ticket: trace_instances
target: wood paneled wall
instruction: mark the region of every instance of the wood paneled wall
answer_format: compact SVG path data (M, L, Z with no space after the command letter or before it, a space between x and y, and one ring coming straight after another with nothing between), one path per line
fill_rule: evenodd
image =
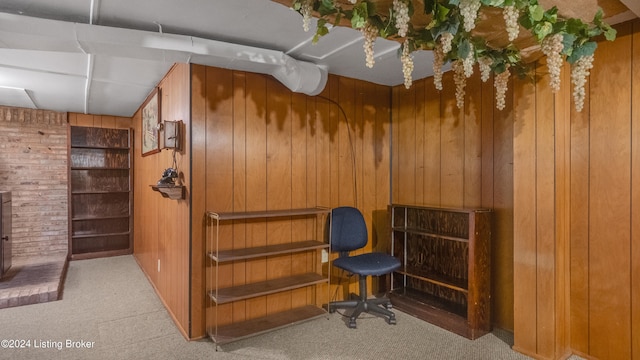
M640 21L618 25L619 35L615 42L601 42L597 51L584 111L577 113L572 100L569 67L563 67L561 91L553 95L548 85L548 72L544 63L538 65L535 82L516 80L510 83L505 110L494 109L492 84L481 84L476 74L468 81L466 104L462 112L455 107L454 85L450 74L445 74L443 92L434 91L432 79L416 81L410 91L401 86L393 88L393 150L392 165L393 201L442 206L473 207L491 207L497 212L492 250L492 316L495 326L514 330L516 350L540 359L558 359L573 353L599 359L640 359L640 243L640 112L637 105L640 101Z
M549 91L546 67L539 67L535 84L517 82L514 97L514 209L515 349L537 358L550 359L562 358L571 352L598 359L640 359L640 284L637 276L640 272L640 118L638 85L640 81L640 21L618 25L618 38L613 42L600 42L588 87L584 111L577 113L574 109L571 93L569 67L563 67L562 88L555 96Z
M536 82L513 81L509 85L506 110L495 110L493 84L480 82L477 75L469 79L465 109L456 109L452 75L446 74L443 92L434 91L431 79L416 81L410 90L380 86L331 75L322 96L312 97L292 93L269 76L191 65L176 65L159 86L163 89L163 120L184 120L193 149L185 148L177 157L192 204L189 214L189 200L175 201L162 198L148 188L171 163L169 151L141 158L139 147L139 112L132 118L136 133L135 160L135 254L184 334L192 339L205 335L205 272L204 211L256 210L308 206L355 205L363 211L371 232L371 248L386 251L388 228L385 208L390 201L454 207L489 207L495 209L495 234L492 246L492 315L495 326L514 330L516 349L537 358L559 359L572 352L603 359L640 359L640 241L640 113L636 104L640 104L640 22L619 25L619 37L614 43L600 43L583 113L573 111L568 67L563 70L563 87L556 95L550 92L545 68L539 68ZM247 241L268 236L265 227L235 227ZM261 309L252 304L233 311L240 316L254 316Z
M192 209L193 235L193 309L205 309L205 238L204 211L247 211L321 206L332 207L343 205L357 206L363 212L370 231L370 242L367 250L374 248L387 251L387 231L386 207L389 201L390 111L389 102L391 90L387 87L330 75L326 88L320 96L311 97L291 92L270 76L192 65L193 200ZM285 294L249 300L243 303L236 303L226 321L239 320L285 309L308 295L294 291ZM241 243L254 243L274 240L277 235L290 239L298 231L289 225L284 228L251 222L239 222L233 226L234 238ZM224 269L237 283L274 273L278 263L263 261ZM193 316L193 336L204 333L204 316Z
M185 200L173 200L162 197L160 193L152 190L150 185L155 185L166 168L172 167L172 149L142 157L141 152L141 112L137 111L133 116L134 140L134 256L156 290L178 327L185 337L190 337L190 204L190 177L191 171L189 159L190 149L189 137L190 105L190 70L188 64L177 64L171 69L158 86L161 92L161 120L183 120L186 133L182 136L184 145L176 154L176 161L181 183L187 186Z
M393 88L393 129L392 164L393 202L443 207L492 208L494 212L494 228L491 253L492 269L492 322L501 328L513 330L513 137L512 84L510 84L505 110L499 111L494 107L494 87L492 82L483 83L477 74L468 79L464 110L457 109L455 97L455 86L451 72L444 74L442 92L436 90L432 78L416 81L408 91L403 85Z

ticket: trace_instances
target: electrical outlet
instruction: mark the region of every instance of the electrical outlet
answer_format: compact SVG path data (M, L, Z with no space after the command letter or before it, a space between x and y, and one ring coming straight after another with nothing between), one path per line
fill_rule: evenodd
M321 262L323 263L327 263L329 255L327 250L326 249L322 249Z

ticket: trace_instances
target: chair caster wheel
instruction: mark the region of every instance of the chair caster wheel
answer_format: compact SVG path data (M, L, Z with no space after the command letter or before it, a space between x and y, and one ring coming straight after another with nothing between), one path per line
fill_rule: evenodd
M356 321L353 319L352 318L349 322L348 327L351 329L356 329L357 325L356 327Z
M393 305L389 302L390 303L385 304L385 308L388 310L389 310L393 309Z
M396 325L397 323L395 318L389 318L387 322L388 322L389 325Z
M332 314L333 313L335 313L336 309L334 307L330 306L328 308L328 312Z

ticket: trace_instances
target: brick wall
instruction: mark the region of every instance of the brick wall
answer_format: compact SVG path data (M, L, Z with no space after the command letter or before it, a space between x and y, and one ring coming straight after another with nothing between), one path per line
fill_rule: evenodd
M55 252L68 252L68 219L67 114L58 112L6 107L0 106L0 190L12 190L13 234L13 256L48 254Z

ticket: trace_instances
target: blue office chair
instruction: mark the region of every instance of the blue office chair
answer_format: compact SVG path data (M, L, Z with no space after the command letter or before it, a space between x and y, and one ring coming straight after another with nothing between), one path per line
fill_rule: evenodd
M352 308L356 309L350 315L348 328L356 328L356 320L362 312L375 313L385 316L389 324L396 324L395 314L389 310L392 306L390 301L387 297L381 298L367 299L367 288L366 284L367 276L379 276L388 274L400 268L401 264L399 260L388 254L376 252L349 256L349 252L362 248L367 244L368 238L366 225L362 214L358 209L351 207L339 207L332 210L330 229L331 233L331 250L339 253L339 257L333 261L333 266L344 270L352 274L358 275L359 283L359 292L358 299L333 302L329 303L328 310L332 313L339 308L345 309Z

